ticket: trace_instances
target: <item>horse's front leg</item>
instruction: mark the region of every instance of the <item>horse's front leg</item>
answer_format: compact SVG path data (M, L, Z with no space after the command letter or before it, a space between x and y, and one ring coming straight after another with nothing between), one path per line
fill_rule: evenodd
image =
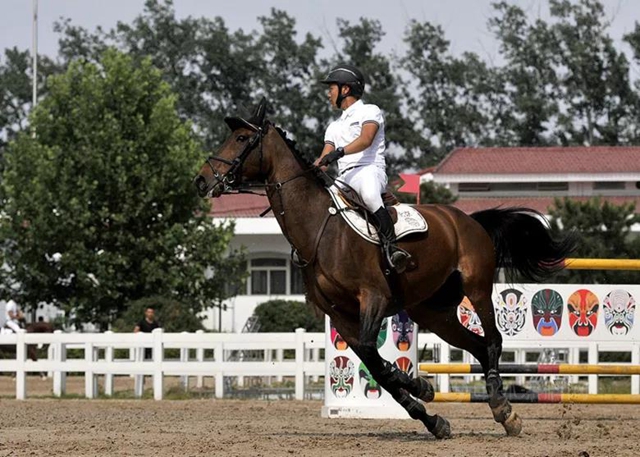
M426 380L419 378L413 379L406 373L398 369L379 355L376 342L379 330L389 301L380 293L365 290L361 295L360 302L360 319L359 338L356 346L351 346L369 370L372 376L409 413L410 417L421 421L436 438L447 438L451 435L449 422L440 416L428 414L423 404L415 400L411 395L426 396L428 401L433 400L433 390Z

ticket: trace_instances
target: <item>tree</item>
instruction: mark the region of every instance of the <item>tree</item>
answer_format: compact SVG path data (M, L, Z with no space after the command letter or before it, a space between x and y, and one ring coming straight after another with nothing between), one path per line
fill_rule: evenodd
M556 235L563 235L570 231L574 232L577 237L577 251L574 257L595 258L638 258L640 254L640 240L631 234L631 227L640 221L640 215L635 213L635 204L631 203L620 205L615 205L596 197L584 202L568 199L556 199L553 207L549 209L552 232ZM640 276L638 272L632 272L597 270L564 270L549 282L564 282L590 284L636 284L640 283Z
M254 315L258 320L261 332L292 332L299 328L304 328L309 332L324 332L324 318L317 313L312 308L310 304L296 301L278 300L271 300L266 302L259 304L254 311Z
M135 66L131 57L109 49L98 64L73 61L65 74L49 79L49 96L37 107L31 119L38 132L37 139L23 133L8 147L2 185L5 195L0 230L4 241L3 260L8 268L2 285L24 306L33 307L44 301L60 306L77 322L93 322L105 327L122 313L127 302L146 297L160 295L187 304L195 313L226 296L225 291L242 280L244 261L241 255L228 255L228 245L233 233L232 226L214 227L208 218L208 205L196 197L191 181L204 156L188 124L181 122L176 113L176 98L148 59Z
M14 138L19 132L26 131L28 127L28 121L27 117L32 108L32 85L33 79L31 61L31 54L27 51L21 51L15 48L4 50L4 62L0 63L0 153L5 149L7 142ZM58 67L48 58L44 56L38 56L38 94L41 99L46 93L45 81L48 76L59 71Z

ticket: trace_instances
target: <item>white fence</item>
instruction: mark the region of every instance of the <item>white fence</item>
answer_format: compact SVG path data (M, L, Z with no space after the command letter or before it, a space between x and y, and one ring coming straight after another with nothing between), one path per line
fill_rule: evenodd
M324 349L325 333L308 333L301 329L293 333L165 333L160 328L152 334L114 333L108 332L100 334L80 333L26 334L0 335L0 345L16 345L16 360L0 360L0 372L16 373L16 399L26 399L26 374L45 372L53 376L53 394L59 397L65 393L67 373L80 373L85 375L85 396L92 399L98 395L97 376L104 375L104 393L108 396L113 394L114 375L136 375L136 395L142 394L142 376L151 376L153 380L153 397L158 400L163 398L164 376L196 376L200 385L203 376L215 377L215 397L224 397L224 377L258 376L291 377L295 379L295 399L304 399L308 377L315 379L325 375L325 362L320 357L320 350ZM525 363L526 353L555 348L564 350L569 354L565 363L579 364L580 351L588 351L588 364L598 364L600 352L631 352L631 364L640 365L640 342L590 342L537 340L529 342L521 341L504 341L505 352L515 352L515 363ZM435 335L420 333L418 337L419 352L425 347L432 349L442 363L449 363L452 348ZM27 359L27 344L50 344L50 358L35 362ZM243 351L264 351L262 361L230 360L230 355ZM450 375L437 375L440 392L450 391ZM67 349L84 348L84 359L67 359ZM180 349L180 360L169 360L164 357L164 349ZM589 393L598 393L598 375L589 375ZM114 349L127 349L133 355L126 359L114 359ZM631 376L631 393L640 394L640 376ZM153 358L147 362L142 360L143 348L153 348ZM289 360L283 357L284 351L294 351L295 357ZM205 350L213 350L213 357L205 359ZM187 352L194 349L197 357L189 359Z
M318 353L324 346L324 333L306 333L302 328L293 333L256 333L234 334L199 333L164 333L160 328L151 333L114 333L108 332L100 334L78 333L30 334L23 332L11 335L0 335L0 345L16 345L16 360L0 360L0 372L11 372L16 374L16 399L26 399L26 374L46 372L53 374L53 394L60 397L65 391L67 373L82 373L85 377L85 396L93 399L97 394L97 375L105 375L105 395L113 395L113 375L126 375L151 376L153 380L153 396L157 401L163 398L164 376L213 376L215 380L215 397L222 398L224 394L224 376L287 376L295 378L295 399L304 399L305 376L324 376L324 361L319 361ZM271 352L275 350L279 355L273 361L267 356L264 361L230 361L228 355L235 351L257 351ZM49 344L52 349L52 359L33 361L27 359L27 344ZM143 348L152 348L153 358L149 361L114 359L114 349L127 349L138 354L142 353ZM181 349L182 360L168 360L164 358L164 349ZM66 355L69 348L84 348L84 359L67 359ZM195 361L184 357L187 349L195 349L197 353ZM295 358L289 361L280 355L287 350L295 351ZM213 350L213 360L204 360L204 350ZM102 358L97 357L100 349L104 349Z

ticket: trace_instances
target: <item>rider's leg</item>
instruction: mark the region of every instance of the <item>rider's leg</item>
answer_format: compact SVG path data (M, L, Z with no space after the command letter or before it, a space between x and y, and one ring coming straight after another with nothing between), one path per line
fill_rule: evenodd
M19 323L14 320L7 320L6 325L9 328L15 333L17 333L20 328Z
M367 208L374 217L381 243L388 263L399 273L405 272L407 266L409 255L404 251L400 249L396 246L396 237L393 223L390 215L384 206L381 194L385 191L387 183L387 177L385 171L381 167L374 165L359 168L356 172L352 174L350 185L357 191Z

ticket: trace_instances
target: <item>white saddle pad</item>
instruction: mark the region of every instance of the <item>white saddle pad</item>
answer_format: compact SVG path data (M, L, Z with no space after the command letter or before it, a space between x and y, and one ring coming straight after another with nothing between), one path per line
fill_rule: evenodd
M368 241L376 244L380 244L377 231L373 225L366 222L364 218L357 212L348 208L344 201L339 194L339 190L334 186L328 189L332 199L339 212L350 227L362 237ZM397 211L398 219L394 226L396 237L399 239L411 233L426 232L428 229L428 224L422 215L410 205L404 204L399 204L392 207Z

